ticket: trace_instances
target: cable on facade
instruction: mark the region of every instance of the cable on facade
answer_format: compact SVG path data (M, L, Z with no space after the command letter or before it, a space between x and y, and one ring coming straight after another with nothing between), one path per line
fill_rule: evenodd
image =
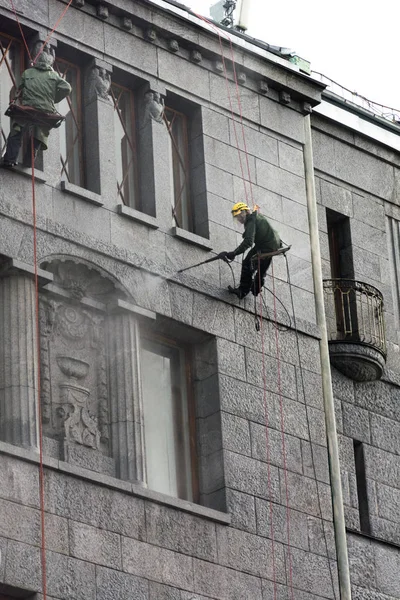
M42 590L43 600L47 600L47 574L46 551L45 516L45 500L44 477L43 450L43 436L41 394L40 353L40 327L39 304L39 286L37 252L37 220L36 201L35 178L35 159L34 138L31 126L30 136L31 140L31 183L32 181L33 245L34 277L35 285L35 313L38 361L37 376L37 397L39 432L39 479L41 538L41 560L42 582ZM11 6L19 28L23 42L28 54L31 64L34 64L51 38L72 4L72 0L70 0L59 18L44 42L35 58L33 60L21 25L19 20L14 2L10 0Z

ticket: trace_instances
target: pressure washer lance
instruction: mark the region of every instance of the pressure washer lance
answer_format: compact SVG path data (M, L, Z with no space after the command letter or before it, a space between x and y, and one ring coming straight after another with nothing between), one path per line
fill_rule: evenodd
M181 269L176 272L181 273L187 270L218 260L222 260L227 263L233 262L228 260L226 256L226 252L222 252L206 260L191 266Z

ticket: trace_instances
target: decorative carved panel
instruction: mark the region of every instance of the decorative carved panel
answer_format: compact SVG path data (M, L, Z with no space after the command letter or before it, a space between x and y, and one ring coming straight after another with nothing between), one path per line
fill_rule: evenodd
M55 284L66 292L68 297L64 298L59 294L50 294L42 295L40 301L40 334L41 390L42 417L45 435L72 444L77 444L98 450L107 455L109 454L109 413L107 355L107 337L105 333L105 325L106 313L91 307L93 300L100 303L99 308L122 294L112 281L87 265L68 260L56 260L45 265L54 275Z
M90 447L108 454L109 431L106 356L106 341L104 331L104 316L84 306L54 299L42 298L40 307L41 341L41 373L42 385L41 392L43 423L45 435Z

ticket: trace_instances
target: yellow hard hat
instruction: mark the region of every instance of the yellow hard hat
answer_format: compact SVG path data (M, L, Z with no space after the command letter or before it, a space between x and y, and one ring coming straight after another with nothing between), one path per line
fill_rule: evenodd
M236 217L241 211L245 210L249 210L249 209L248 205L243 202L238 202L233 206L231 210L233 217Z

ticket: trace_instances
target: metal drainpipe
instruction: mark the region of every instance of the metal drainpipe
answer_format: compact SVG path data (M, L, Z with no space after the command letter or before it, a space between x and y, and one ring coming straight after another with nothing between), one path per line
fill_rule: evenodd
M330 479L332 495L333 513L340 593L341 600L351 600L351 588L344 514L337 435L332 385L324 300L321 260L318 227L317 208L315 188L310 114L304 117L305 132L304 159L307 205L310 232L311 254L317 323L321 331L320 353L322 380L330 474Z

